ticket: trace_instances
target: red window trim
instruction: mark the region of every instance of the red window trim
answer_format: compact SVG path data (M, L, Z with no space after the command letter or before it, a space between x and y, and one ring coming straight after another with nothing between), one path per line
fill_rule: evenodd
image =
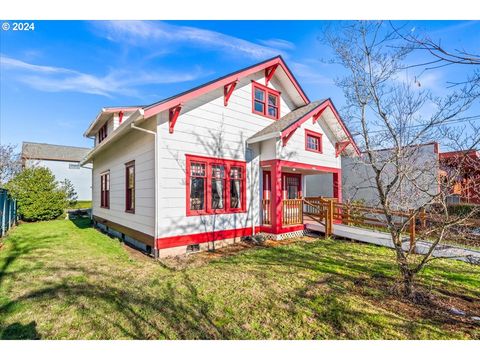
M135 182L135 161L131 161L126 163L125 164L125 212L134 214L135 212L135 187L136 189ZM134 201L133 202L133 207L129 199L128 176L128 172L129 168L133 168L133 197Z
M98 136L98 143L101 143L108 135L108 122L107 122L99 129Z
M100 174L100 193L101 197L100 202L100 207L105 209L109 209L110 207L110 174L109 170ZM106 184L104 187L104 181L107 181L107 177L108 179L108 190L105 188L107 188Z
M322 154L323 152L323 144L322 140L323 134L307 129L305 129L305 150L313 152ZM318 150L312 149L308 147L308 137L314 137L318 139L319 148Z
M191 216L221 214L246 213L246 162L242 161L193 155L186 154L186 215ZM205 206L205 210L190 210L190 194L191 164L192 162L199 163L204 163L206 166L206 180L205 184L206 188L204 202ZM211 206L212 199L211 188L212 173L211 168L214 165L223 165L225 168L225 204L224 209L212 209ZM231 167L241 167L241 208L230 208L230 171Z
M259 83L252 81L252 113L260 115L266 117L270 119L278 120L280 117L280 96L281 92L277 91ZM255 89L257 88L265 93L264 111L260 112L255 110ZM277 116L275 117L268 115L268 95L276 96L277 100Z

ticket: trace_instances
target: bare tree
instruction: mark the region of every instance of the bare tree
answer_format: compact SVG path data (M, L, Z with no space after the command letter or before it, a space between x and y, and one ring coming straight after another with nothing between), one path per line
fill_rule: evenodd
M324 38L333 50L332 63L341 65L346 71L346 75L336 80L337 85L342 88L346 99L345 115L357 132L356 139L363 153L359 160L368 168L370 176L365 182L376 194L377 204L382 210L381 218L385 223L394 245L397 265L401 275L403 296L414 298L414 278L432 258L438 244L459 231L472 218L474 210L463 215L451 215L448 210L448 200L458 175L455 171L443 174L442 185L425 180L438 177L439 169L438 159L430 162L421 161L422 144L441 139L450 145L467 150L474 149L480 142L480 129L473 121L469 122L465 115L479 95L479 83L465 82L460 88L452 89L447 96L439 97L409 81L405 73L408 57L415 48L386 23L359 21L328 30ZM414 254L415 247L406 247L404 234L412 220L422 213L424 208L434 215L430 218L429 227L418 237L427 248L422 255ZM459 172L467 158L460 152L456 163ZM410 209L410 217L398 218L397 211Z
M409 68L423 68L423 72L443 67L455 65L467 65L474 68L464 81L451 82L453 86L470 82L480 85L480 54L463 49L450 49L441 44L441 40L433 40L428 34L410 31L410 32L403 31L403 27L397 27L390 21L390 25L397 35L408 43L411 49L426 52L430 55L430 59L426 62L409 64Z
M16 147L13 145L0 145L0 188L4 185L14 176L21 171L21 164L20 155L16 151Z

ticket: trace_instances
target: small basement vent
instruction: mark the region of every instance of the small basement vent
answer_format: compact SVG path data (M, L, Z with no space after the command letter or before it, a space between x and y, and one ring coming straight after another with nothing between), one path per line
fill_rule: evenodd
M186 253L188 254L191 253L199 252L200 250L200 245L198 244L193 244L191 245L187 245Z

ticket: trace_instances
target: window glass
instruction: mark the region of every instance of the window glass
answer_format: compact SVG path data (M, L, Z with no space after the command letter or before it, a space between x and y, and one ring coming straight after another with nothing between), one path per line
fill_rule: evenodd
M255 99L263 102L265 98L265 92L262 90L257 88L256 87L254 92L255 94Z
M211 206L212 204L212 209L225 209L225 195L224 197L225 191L225 169L223 165L212 165L212 178L211 187L212 201Z
M254 107L256 112L264 113L265 106L264 103L256 101L255 102Z
M126 168L126 173L127 171L126 178L127 183L126 194L126 211L130 211L133 212L135 208L135 169L134 165L128 165Z
M242 169L239 167L232 167L230 170L230 207L233 209L238 209L242 207L241 201L242 197L241 195L243 190L241 181Z
M311 135L307 135L307 148L312 150L319 151L320 151L320 144L321 138L316 136Z
M205 210L205 191L206 189L205 184L206 168L206 164L202 163L198 163L192 162L190 166L191 179L190 190L190 210Z

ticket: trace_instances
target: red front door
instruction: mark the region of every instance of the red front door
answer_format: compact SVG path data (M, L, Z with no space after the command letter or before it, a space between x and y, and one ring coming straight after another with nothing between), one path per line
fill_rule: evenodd
M282 179L283 199L298 199L302 198L301 178L302 180L301 174L283 174Z

